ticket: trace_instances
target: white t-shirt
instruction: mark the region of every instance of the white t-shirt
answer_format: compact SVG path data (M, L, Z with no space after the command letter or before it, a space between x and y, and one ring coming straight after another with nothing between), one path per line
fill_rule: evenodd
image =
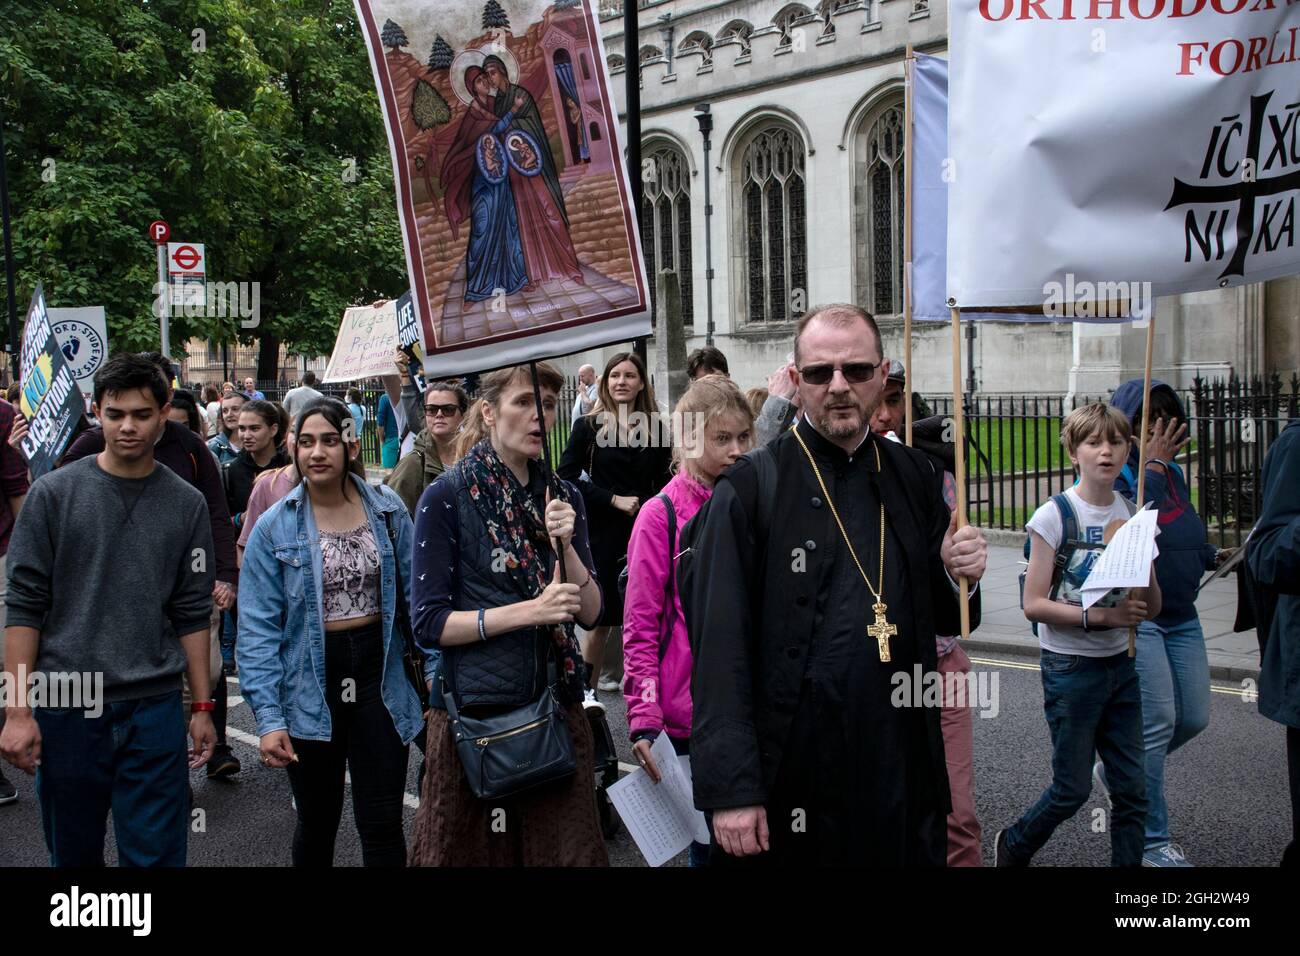
M1058 653L1091 657L1105 657L1126 651L1128 643L1128 628L1084 631L1082 627L1051 625L1040 622L1037 627L1040 644L1044 649ZM1105 529L1113 521L1127 521L1130 517L1129 507L1117 492L1112 503L1106 507L1098 507L1083 500L1073 487L1065 492L1074 510L1080 541L1102 543ZM1082 607L1077 591L1102 550L1076 549L1065 573L1056 600ZM1026 529L1037 533L1055 552L1062 535L1062 519L1056 504L1050 500L1038 508L1027 524ZM1126 597L1129 589L1114 589L1096 603L1093 607L1114 607Z

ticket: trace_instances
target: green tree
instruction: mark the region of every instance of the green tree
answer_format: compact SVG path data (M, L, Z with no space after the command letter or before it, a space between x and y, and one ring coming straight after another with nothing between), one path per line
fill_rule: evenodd
M452 65L454 58L454 51L441 35L437 35L432 45L431 52L427 65L432 70L448 70Z
M171 342L176 355L190 336L259 344L258 378L275 378L279 344L310 354L328 353L345 306L402 293L407 283L388 149L364 42L349 0L106 0L6 0L0 7L0 100L5 128L18 278L19 316L39 279L52 306L105 305L112 350L157 348L160 333L153 308L156 261L144 228L155 218L170 222L173 239L205 243L210 281L259 284L259 325L245 328L238 317L172 317Z
M482 14L482 27L486 30L499 29L510 29L510 23L507 15L497 0L487 0Z
M401 27L391 19L387 19L381 30L381 43L393 50L409 44L409 41Z

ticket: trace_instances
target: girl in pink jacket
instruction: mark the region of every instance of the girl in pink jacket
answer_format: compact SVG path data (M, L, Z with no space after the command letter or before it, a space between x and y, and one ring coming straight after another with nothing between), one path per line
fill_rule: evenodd
M635 757L657 783L661 777L650 751L657 734L666 732L679 756L689 753L692 705L690 691L692 656L681 604L675 583L675 557L680 550L675 541L670 545L669 513L662 496L671 500L678 534L711 495L715 479L752 446L753 415L740 389L727 377L713 373L695 380L678 403L674 413L673 477L659 495L646 501L635 520L627 551L628 576L623 618L624 684L630 735ZM690 865L701 865L708 848L692 843Z

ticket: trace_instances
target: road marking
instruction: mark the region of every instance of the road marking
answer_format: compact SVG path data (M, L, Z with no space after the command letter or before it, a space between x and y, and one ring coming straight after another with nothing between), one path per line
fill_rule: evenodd
M1025 670L1040 670L1040 666L1037 663L1029 664L988 658L970 657L971 663L975 663L1013 668Z
M971 657L970 662L974 663L1005 667L1024 670L1040 671L1040 665L1008 661L989 658ZM1211 684L1210 690L1214 693L1238 697L1248 702L1258 699L1255 695L1246 694L1240 686Z
M233 727L228 726L226 730L227 739L232 739L249 746L260 753L260 739L256 736ZM420 804L418 796L409 792L403 791L403 802L406 807L418 808ZM345 782L350 785L350 774L345 771Z

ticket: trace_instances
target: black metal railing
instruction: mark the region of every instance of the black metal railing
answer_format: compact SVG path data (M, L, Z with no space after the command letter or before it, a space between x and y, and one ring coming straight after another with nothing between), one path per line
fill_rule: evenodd
M324 384L317 383L314 387L322 393L346 402L347 391L355 386L361 394L361 405L365 412L361 435L362 461L369 465L378 465L381 459L380 446L376 426L380 398L385 392L376 382L356 386L346 383ZM571 430L571 416L578 389L577 377L565 379L558 400L557 420L550 436L553 463L557 464L567 444ZM257 383L256 389L264 394L267 400L279 402L294 385L275 381ZM412 425L417 431L424 426L422 421Z
M1300 378L1293 374L1288 383L1276 374L1266 379L1195 380L1191 389L1177 390L1189 417L1189 436L1192 440L1175 459L1186 475L1194 504L1220 547L1240 544L1253 525L1260 511L1260 473L1267 450L1290 419L1297 417L1300 400ZM966 485L971 522L989 528L1020 530L1037 507L1075 482L1075 471L1059 439L1061 423L1070 410L1093 401L1106 401L1109 396L978 395L964 400L967 447ZM952 414L952 395L926 396L934 414Z

